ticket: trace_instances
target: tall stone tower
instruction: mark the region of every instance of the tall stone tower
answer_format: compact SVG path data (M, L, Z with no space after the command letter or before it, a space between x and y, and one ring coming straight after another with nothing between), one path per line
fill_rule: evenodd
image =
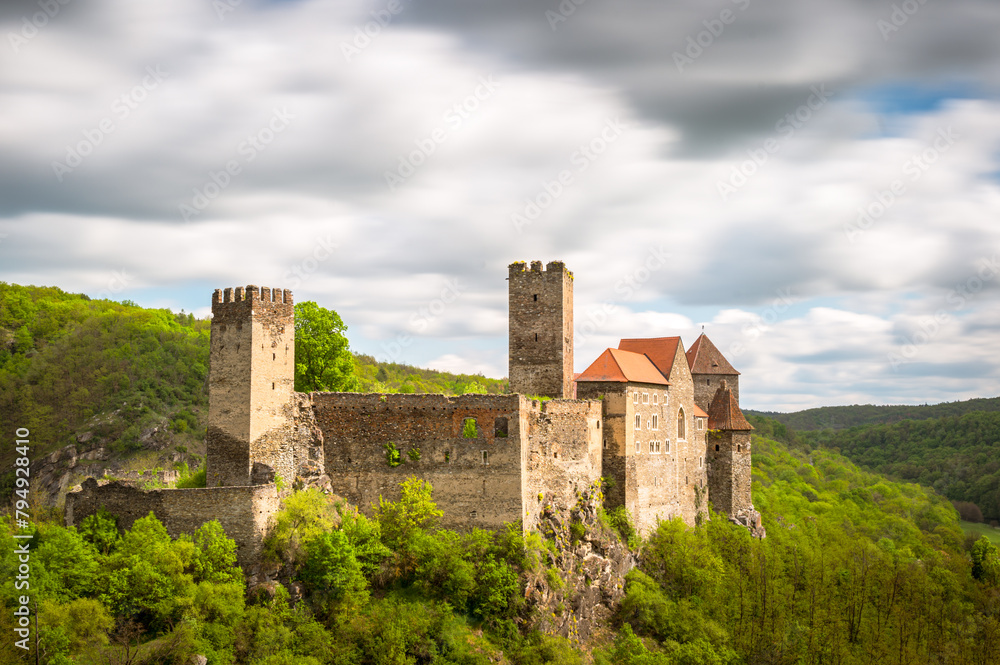
M276 433L289 427L294 387L294 311L291 291L250 285L214 291L212 302L209 387L209 416L206 440L207 452L207 483L209 487L241 485L263 482L276 473L291 481L295 473L294 454Z
M722 379L709 407L709 432L706 440L708 468L709 498L716 510L734 518L746 515L753 510L751 494L751 432L753 428L743 415L727 382Z
M573 276L560 261L549 262L543 271L541 261L533 261L529 270L524 262L515 262L509 266L509 370L510 392L553 397L572 397L573 381Z

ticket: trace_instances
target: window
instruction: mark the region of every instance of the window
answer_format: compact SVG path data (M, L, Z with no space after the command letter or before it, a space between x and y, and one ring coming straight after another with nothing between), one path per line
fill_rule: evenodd
M635 429L637 430L641 429L641 415L636 413L635 418Z
M741 452L742 450L742 449L741 445L738 445L737 448L737 452Z
M496 417L494 425L494 436L497 438L504 438L508 436L508 419L505 417Z
M633 393L633 402L634 404L638 404L639 398L639 396L637 392L635 393Z
M649 403L649 394L647 393L643 393L643 397L642 401L644 405Z
M668 454L670 453L670 442L665 440L664 445L664 452Z
M720 448L719 444L716 444L715 447L715 451L719 452Z
M649 443L649 452L654 454L655 450L655 442L651 440Z
M652 402L654 405L658 404L658 393L654 392L652 395Z
M678 410L677 423L677 435L678 439L682 440L686 438L686 427L685 416L683 408Z
M703 430L705 426L705 419L703 418L697 418L697 429L699 430Z
M482 451L482 462L485 466L489 464L488 459L488 451L483 450L485 451Z
M653 416L652 414L652 429L654 430L658 430L658 415L654 414Z
M701 468L703 467L704 459L703 457L699 457L699 468Z
M637 454L641 452L640 443L637 439L635 442L635 451Z
M537 302L538 298L538 294L534 294L533 299L533 300Z

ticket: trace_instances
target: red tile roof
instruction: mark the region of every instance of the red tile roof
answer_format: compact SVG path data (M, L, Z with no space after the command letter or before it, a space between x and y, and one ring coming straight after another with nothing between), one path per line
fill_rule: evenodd
M621 339L618 349L643 354L648 357L664 377L670 377L677 349L681 342L681 337L663 337L659 338L645 338Z
M670 384L648 358L641 354L608 348L583 372L577 377L577 381L633 382L666 385Z
M709 410L709 428L717 430L746 431L754 429L743 415L732 393L731 389L722 381L712 400Z
M736 375L740 374L728 361L706 335L703 332L687 351L686 355L692 374L715 374Z
M697 405L693 405L693 412L696 417L701 417L705 418L709 417L708 414Z

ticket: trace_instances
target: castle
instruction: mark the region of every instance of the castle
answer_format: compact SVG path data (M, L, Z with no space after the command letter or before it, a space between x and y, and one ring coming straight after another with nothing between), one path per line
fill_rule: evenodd
M519 520L526 532L535 528L548 504L572 504L578 493L603 477L606 507L627 507L639 531L647 534L659 520L678 516L693 526L712 501L714 508L762 536L760 517L753 507L750 494L751 427L739 409L739 374L703 333L686 352L679 337L623 339L617 349L607 349L580 375L573 374L573 274L560 262L509 265L509 395L366 394L294 391L294 309L291 291L252 286L216 290L212 298L206 488L143 491L119 481L103 485L89 478L80 491L66 495L66 522L71 525L104 506L125 527L152 510L171 533L190 532L206 520L218 519L238 545L238 557L244 566L255 561L271 518L280 505L278 481L321 484L366 511L382 497L395 498L402 480L415 475L432 483L443 526L497 528Z

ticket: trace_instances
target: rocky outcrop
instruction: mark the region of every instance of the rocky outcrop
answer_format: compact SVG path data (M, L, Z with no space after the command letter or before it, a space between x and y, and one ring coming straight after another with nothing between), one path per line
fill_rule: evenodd
M587 641L590 636L608 622L624 595L625 576L636 564L636 558L616 532L600 521L599 512L602 498L598 483L579 493L575 505L546 504L540 519L539 529L546 545L540 553L541 563L528 575L525 597L537 627L544 632L563 636L580 643Z

